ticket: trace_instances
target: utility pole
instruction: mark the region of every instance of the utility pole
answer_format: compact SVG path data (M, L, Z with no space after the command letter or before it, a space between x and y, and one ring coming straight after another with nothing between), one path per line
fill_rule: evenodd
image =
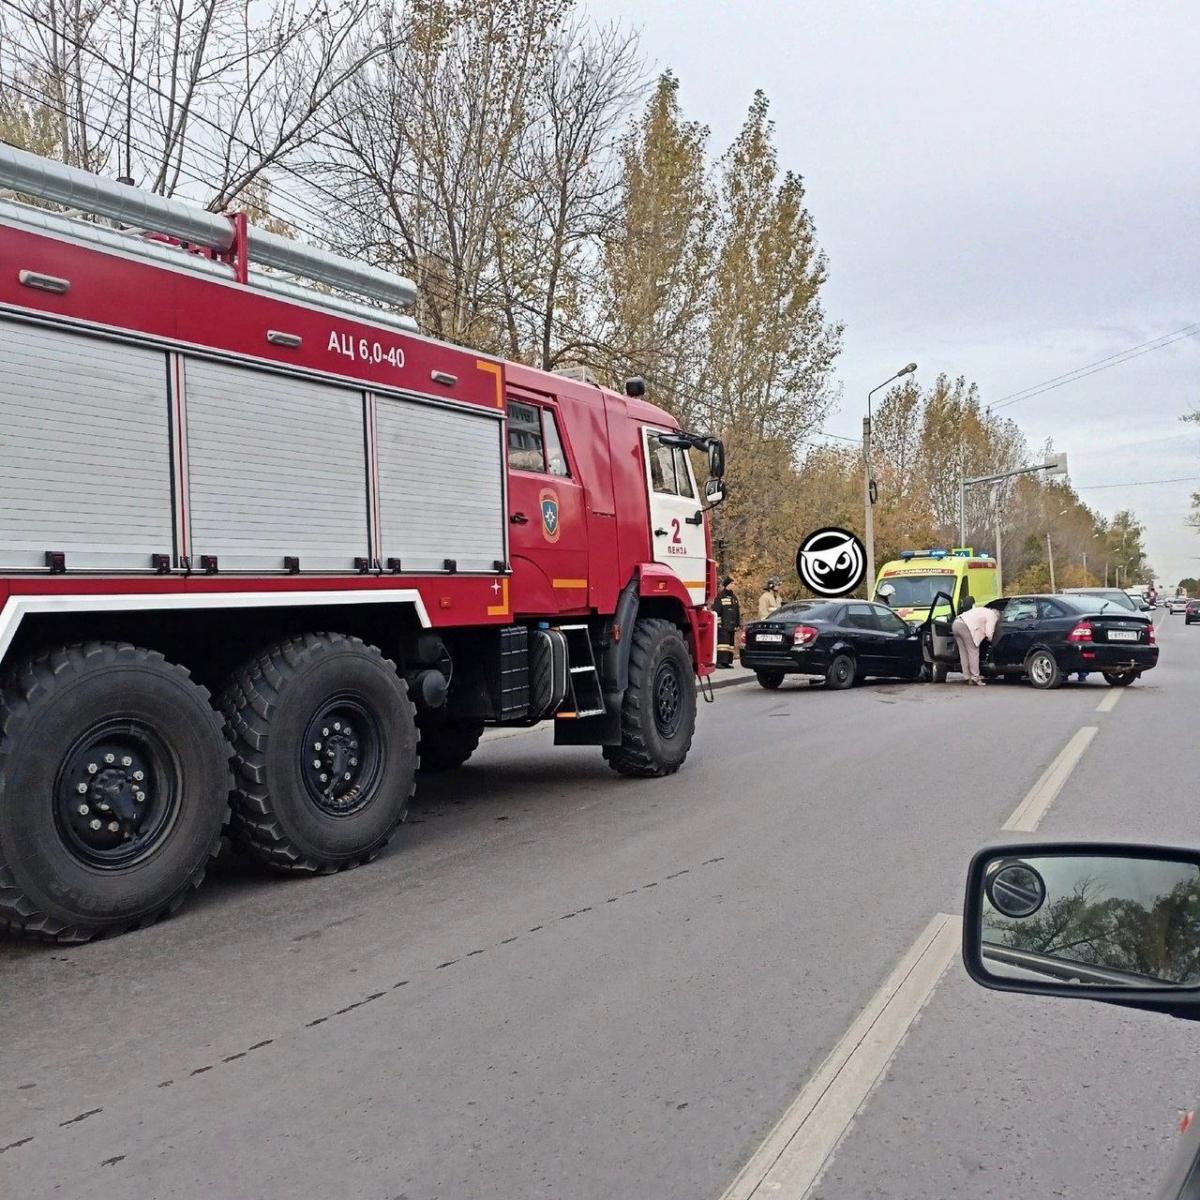
M1001 530L1001 520L998 508L995 514L994 528L995 548L995 554L997 569L997 593L1003 596L1003 576Z
M863 419L864 488L865 528L865 536L867 556L866 599L872 599L875 580L874 534L873 523L873 506L871 468L871 420L868 416Z
M966 484L965 476L960 475L959 519L959 537L958 544L960 548L966 545L965 530L965 506Z
M1085 583L1086 585L1088 569L1087 564L1087 555L1086 550L1083 554L1083 568L1085 579Z
M874 394L903 376L911 374L916 371L916 362L910 362L891 377L868 393L868 411L863 423L864 493L864 530L867 558L867 578L866 597L869 601L873 595L875 583L875 568L873 514L873 505L875 501L875 487L872 476L871 457L871 402Z
M1050 586L1051 592L1056 592L1054 570L1054 564L1051 539L1051 535L1048 531L1046 537L1047 544L1050 579Z

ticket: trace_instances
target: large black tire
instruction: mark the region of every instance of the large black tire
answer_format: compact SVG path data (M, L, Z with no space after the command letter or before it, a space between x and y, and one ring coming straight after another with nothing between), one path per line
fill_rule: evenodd
M1113 687L1125 687L1129 686L1136 681L1140 674L1138 671L1129 671L1125 672L1103 672L1103 677L1108 684Z
M393 664L376 649L353 637L335 633L309 633L274 644L235 673L220 702L235 755L235 782L231 834L239 846L270 867L285 872L329 873L368 862L382 850L404 818L414 788L418 739L414 707Z
M95 641L64 646L30 659L9 675L0 694L0 930L56 942L78 942L143 926L177 909L200 882L219 847L230 791L230 749L207 691L156 652L122 643Z
M1043 649L1036 649L1030 653L1025 662L1025 672L1032 686L1041 690L1049 690L1057 688L1063 684L1063 675L1052 653Z
M467 761L478 747L484 728L483 721L459 721L447 720L442 714L423 714L417 721L420 732L420 770L424 772L441 772L459 767Z
M765 689L772 690L778 689L782 684L785 674L781 671L760 671L756 672L757 683Z
M825 674L825 688L832 690L844 690L853 686L856 678L856 665L853 658L847 654L837 654L830 663Z
M696 689L693 682L695 669L686 644L677 626L663 618L638 619L633 630L628 685L623 700L621 714L621 745L604 747L603 756L612 768L623 775L638 777L660 777L676 773L687 757L694 734L696 715Z

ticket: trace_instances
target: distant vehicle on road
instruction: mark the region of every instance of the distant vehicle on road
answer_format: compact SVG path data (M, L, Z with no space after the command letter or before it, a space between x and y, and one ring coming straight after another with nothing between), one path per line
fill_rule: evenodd
M982 674L999 677L1025 676L1034 687L1044 690L1059 687L1072 673L1100 673L1110 686L1127 686L1157 664L1159 651L1153 624L1148 616L1092 595L1021 595L995 601L989 606L1002 612L995 639L988 643L981 661ZM934 622L930 638L934 682L944 682L948 670L957 664L957 654L947 621Z
M1135 598L1130 592L1117 588L1067 588L1059 590L1062 595L1082 597L1090 597L1106 600L1117 606L1133 612L1143 611L1146 607L1145 602Z
M866 677L890 677L918 680L923 664L919 627L912 627L885 605L858 600L804 601L784 605L766 620L747 625L740 651L741 666L754 670L762 688L777 689L787 674L823 677L826 687L839 691Z
M1185 624L1189 624L1200 622L1200 599L1188 599L1185 611Z
M1177 595L1168 598L1166 605L1167 612L1171 615L1182 612L1186 612L1187 607L1190 599L1185 595Z

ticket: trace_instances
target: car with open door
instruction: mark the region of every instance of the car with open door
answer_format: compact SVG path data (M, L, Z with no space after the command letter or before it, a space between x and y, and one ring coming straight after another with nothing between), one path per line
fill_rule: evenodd
M988 605L1001 613L995 636L981 648L981 674L994 678L1027 678L1031 685L1042 690L1057 688L1072 674L1099 673L1111 687L1127 686L1157 664L1159 652L1152 618L1101 597L1089 595L1036 594L1003 598ZM934 681L941 681L958 660L949 621L933 622L926 643L934 661Z
M1187 1020L1200 1020L1200 851L1122 844L1072 842L1024 843L986 848L975 855L969 867L964 908L962 957L970 978L987 989L1033 995L1092 1001L1155 1012ZM1157 1196L1159 1200L1200 1200L1200 1123L1188 1112L1181 1122L1182 1139Z
M841 690L866 677L887 677L914 680L920 677L923 664L919 627L910 626L885 605L852 599L798 601L784 605L765 620L749 623L742 633L739 655L742 666L754 670L761 686L770 689L778 688L786 675L815 676L824 679L826 688Z

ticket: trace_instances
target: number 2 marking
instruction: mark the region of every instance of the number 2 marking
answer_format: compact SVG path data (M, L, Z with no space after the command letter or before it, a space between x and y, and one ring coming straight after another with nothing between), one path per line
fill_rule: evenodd
M673 528L672 544L682 544L682 539L680 535L681 531L681 524L678 518L675 518L670 521Z

